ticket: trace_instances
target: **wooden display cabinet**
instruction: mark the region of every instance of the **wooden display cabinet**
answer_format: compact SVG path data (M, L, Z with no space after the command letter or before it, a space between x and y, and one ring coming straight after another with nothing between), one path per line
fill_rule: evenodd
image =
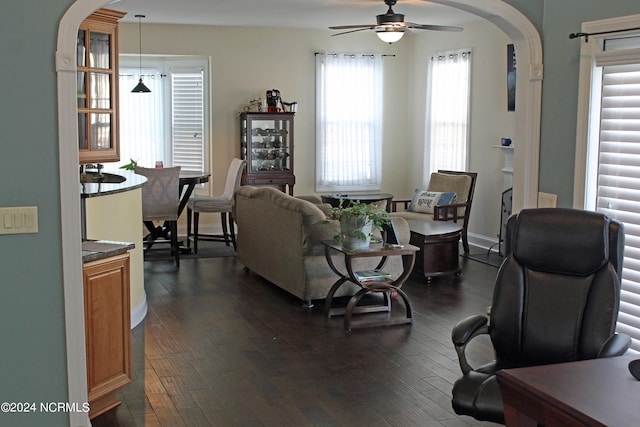
M78 33L77 50L77 101L79 142L78 140L80 164L120 161L119 150L118 79L118 20L125 16L125 13L106 9L99 9L81 23Z
M131 382L131 350L130 297L130 269L129 252L103 259L85 263L83 270L87 370L88 398L90 406L90 418L97 416L121 404L117 397L117 391Z
M293 196L293 187L295 183L295 176L293 172L294 138L294 113L289 112L277 113L242 113L240 117L241 151L241 158L247 161L247 166L242 178L242 185L267 185L278 186L284 193L288 186L288 193Z

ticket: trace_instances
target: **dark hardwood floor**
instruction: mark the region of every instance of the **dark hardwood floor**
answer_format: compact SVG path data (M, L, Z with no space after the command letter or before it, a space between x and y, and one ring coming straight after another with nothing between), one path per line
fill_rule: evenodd
M491 300L496 268L476 261L463 259L463 276L459 278L435 278L429 287L415 273L404 287L413 305L414 321L412 325L381 327L344 331L341 317L328 320L324 317L321 304L306 310L299 301L242 267L234 257L183 259L178 271L170 260L145 262L145 283L149 312L144 322L133 330L133 382L121 391L122 405L94 419L94 427L169 426L475 426L490 424L455 415L450 406L451 386L461 373L449 335L455 322L471 314L484 313ZM491 359L491 351L487 340L474 346L474 358L479 362Z

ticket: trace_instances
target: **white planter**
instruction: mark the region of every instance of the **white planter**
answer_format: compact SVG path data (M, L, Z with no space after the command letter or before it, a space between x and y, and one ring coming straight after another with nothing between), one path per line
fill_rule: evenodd
M345 249L356 250L368 249L370 244L370 238L373 222L365 217L348 217L340 220L341 232L343 239L342 245Z

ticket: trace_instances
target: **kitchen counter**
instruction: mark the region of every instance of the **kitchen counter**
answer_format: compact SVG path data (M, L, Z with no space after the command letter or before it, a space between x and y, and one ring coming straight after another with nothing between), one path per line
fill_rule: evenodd
M107 174L121 175L127 179L120 183L80 183L80 195L82 199L102 196L124 192L139 188L147 181L147 178L141 175L136 174L132 171L121 169L114 171L103 170L102 173Z
M102 240L87 240L82 242L82 259L84 263L114 256L126 252L135 248L134 243L121 242Z

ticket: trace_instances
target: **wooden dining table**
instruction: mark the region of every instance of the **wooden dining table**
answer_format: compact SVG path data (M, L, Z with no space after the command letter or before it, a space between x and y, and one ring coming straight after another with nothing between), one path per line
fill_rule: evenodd
M178 189L179 193L178 219L184 210L197 184L207 183L211 174L206 172L184 171L181 170L179 176L179 185ZM170 241L169 228L165 223L157 227L153 221L144 221L145 226L150 233L144 237L145 250L150 249L152 245L160 240L163 242ZM190 252L190 248L180 245L180 252Z

